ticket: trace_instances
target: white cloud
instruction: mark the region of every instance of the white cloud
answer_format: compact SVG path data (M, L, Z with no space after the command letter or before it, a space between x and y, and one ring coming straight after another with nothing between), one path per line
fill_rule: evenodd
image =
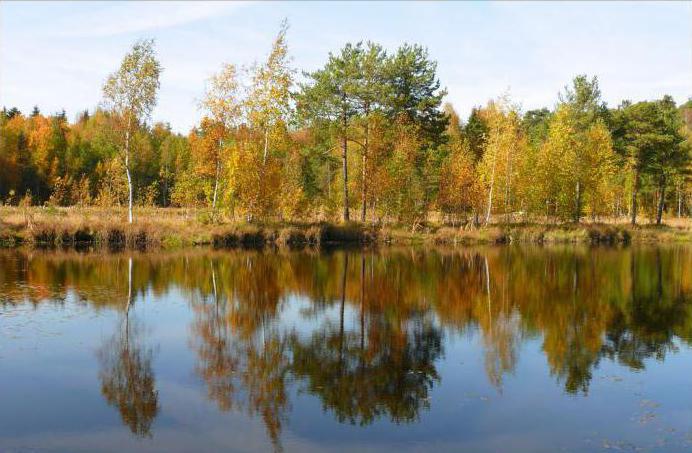
M164 29L218 16L243 6L247 2L156 2L106 2L97 9L78 13L70 16L69 20L74 26L61 26L57 36L62 37L102 37Z

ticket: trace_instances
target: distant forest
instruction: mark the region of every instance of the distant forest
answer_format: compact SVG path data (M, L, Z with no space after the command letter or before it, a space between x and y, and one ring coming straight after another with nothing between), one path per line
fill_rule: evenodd
M0 115L0 204L71 206L128 206L132 222L132 206L190 207L205 208L240 221L335 220L396 223L413 226L435 219L456 225L488 222L601 220L627 216L634 224L640 216L659 223L667 216L692 215L692 99L678 106L670 95L654 101L624 101L615 108L603 102L597 78L578 74L558 95L554 107L523 111L506 94L473 109L468 118L460 118L449 102L425 47L408 44L389 50L373 42L349 44L331 54L321 69L301 74L292 67L284 21L265 60L247 68L226 63L208 81L199 108L205 113L200 123L185 135L174 133L166 123L150 124L150 113L156 104L161 68L152 39L138 41L103 85L103 96L96 111L83 111L71 123L64 112L46 115L36 107L30 112L4 107Z

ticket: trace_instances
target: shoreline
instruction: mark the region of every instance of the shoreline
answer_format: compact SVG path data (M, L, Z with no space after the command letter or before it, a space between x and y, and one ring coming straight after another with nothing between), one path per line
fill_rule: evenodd
M80 208L33 208L26 210L9 207L0 207L0 248L32 247L37 248L63 247L88 248L174 249L196 247L207 247L219 249L235 248L282 247L290 248L377 245L464 246L519 243L546 244L603 244L608 245L638 243L692 243L692 219L674 219L676 225L632 225L621 223L573 223L557 224L533 223L493 224L476 228L464 228L430 224L414 232L407 228L386 225L378 226L354 222L346 224L323 222L250 224L208 220L208 212L170 208L150 209L140 214L131 225L124 222L118 209Z

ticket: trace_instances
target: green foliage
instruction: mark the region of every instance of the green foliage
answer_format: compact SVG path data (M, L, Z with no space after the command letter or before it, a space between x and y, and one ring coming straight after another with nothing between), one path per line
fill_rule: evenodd
M632 173L633 186L636 190L632 200L632 222L636 222L637 196L641 190L641 195L657 191L658 201L651 204L656 204L656 221L660 224L666 198L666 191L671 183L689 170L690 154L690 137L685 135L683 119L672 98L667 96L657 101L646 101L633 104L625 102L614 114L616 126L613 133L617 149Z
M550 120L553 112L546 108L539 109L527 111L524 115L522 121L522 126L525 134L530 145L534 147L539 147L546 139L548 135Z
M392 86L392 116L404 114L411 123L417 124L420 129L423 147L434 147L444 142L445 138L444 132L448 123L448 118L440 108L442 100L447 93L445 89L440 89L440 84L436 74L437 63L431 60L428 55L427 49L417 44L412 45L403 44L391 58L387 66L387 80Z
M480 108L474 107L465 126L463 131L466 140L472 153L477 161L481 159L483 155L487 138L488 128L485 119L483 119L480 113Z

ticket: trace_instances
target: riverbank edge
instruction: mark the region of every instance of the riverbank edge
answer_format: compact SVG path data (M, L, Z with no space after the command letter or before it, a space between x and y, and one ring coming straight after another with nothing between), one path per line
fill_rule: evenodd
M619 224L527 224L495 225L471 229L429 226L418 232L401 228L381 227L356 223L338 224L325 223L256 225L252 224L203 225L192 222L183 228L179 225L158 224L150 219L145 222L130 224L110 222L99 222L90 225L62 223L57 219L53 222L34 223L27 225L0 224L0 248L12 248L21 246L40 247L97 247L145 249L154 248L172 249L205 246L217 248L258 247L270 246L290 248L349 245L471 245L522 243L545 244L614 244L692 242L692 229L683 227L659 226L634 226Z

